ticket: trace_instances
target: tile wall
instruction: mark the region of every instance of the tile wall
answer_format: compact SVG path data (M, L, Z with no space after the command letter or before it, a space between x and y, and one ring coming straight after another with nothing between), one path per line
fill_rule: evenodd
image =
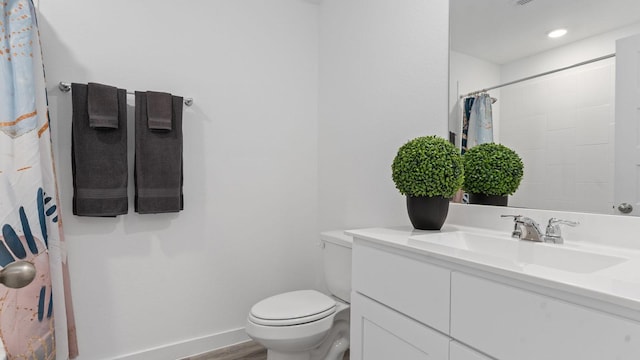
M501 143L512 148L520 154L525 164L525 174L519 190L510 198L510 206L521 206L570 211L576 210L603 213L613 213L614 124L615 60L609 59L501 89Z

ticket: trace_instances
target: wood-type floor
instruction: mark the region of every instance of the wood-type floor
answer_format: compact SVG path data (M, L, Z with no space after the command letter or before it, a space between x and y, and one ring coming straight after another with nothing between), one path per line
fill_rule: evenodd
M210 352L182 359L181 360L267 360L267 350L256 342L252 341L242 343ZM349 360L349 351L345 355L344 360Z

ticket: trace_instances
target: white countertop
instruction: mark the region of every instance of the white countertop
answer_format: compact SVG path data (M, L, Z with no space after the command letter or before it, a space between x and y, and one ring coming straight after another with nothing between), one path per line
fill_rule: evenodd
M371 228L345 231L345 233L359 239L436 259L506 277L512 279L612 304L639 313L635 320L640 320L640 251L633 249L592 243L567 241L563 244L552 244L538 243L510 238L508 233L472 227L452 225L445 225L441 231L428 231L418 230L408 227L380 228ZM530 251L532 246L543 246L560 247L581 252L624 258L620 263L590 272L573 272L532 264L522 264L515 261L509 261L503 257L453 247L422 240L426 236L456 231L467 231L501 237L513 242L517 250Z

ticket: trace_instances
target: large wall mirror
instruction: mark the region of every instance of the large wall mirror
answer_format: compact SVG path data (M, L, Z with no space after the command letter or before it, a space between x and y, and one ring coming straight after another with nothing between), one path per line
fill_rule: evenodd
M509 206L609 214L624 214L619 209L620 199L613 199L619 180L615 177L616 139L615 103L616 99L616 40L640 34L640 0L450 0L451 47L450 58L450 108L449 131L456 134L456 144L460 146L462 121L461 96L511 82L515 83L489 90L489 94L495 101L492 106L494 141L510 147L520 155L525 165L523 181L515 194L509 197ZM555 39L547 36L554 29L567 29L566 35ZM638 203L637 194L629 194L629 204ZM634 209L629 215L640 214L640 209Z

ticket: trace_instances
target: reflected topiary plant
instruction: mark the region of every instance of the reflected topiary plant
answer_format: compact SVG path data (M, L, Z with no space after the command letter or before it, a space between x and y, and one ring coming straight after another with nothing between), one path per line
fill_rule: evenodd
M400 147L392 165L392 178L401 194L409 196L436 196L451 197L461 188L464 178L464 173L461 154L451 143L442 138L434 136L426 136L413 139Z
M474 147L470 149L462 156L465 170L465 176L463 188L466 192L474 194L494 195L503 196L513 194L519 186L523 176L523 171L524 165L519 155L511 149L501 144L489 143L485 143Z

